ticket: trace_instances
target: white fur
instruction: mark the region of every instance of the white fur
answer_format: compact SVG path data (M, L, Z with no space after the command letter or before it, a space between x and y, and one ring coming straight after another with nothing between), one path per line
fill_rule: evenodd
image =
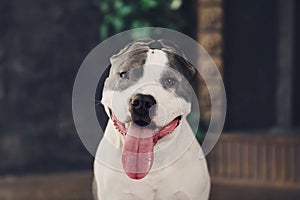
M98 195L98 199L103 200L127 200L146 199L157 200L188 199L207 200L209 195L210 187L210 180L205 158L203 155L202 150L185 118L190 111L191 104L187 102L182 98L176 97L172 90L166 90L160 85L159 80L164 69L168 61L164 52L160 50L150 50L144 68L144 76L137 83L123 91L104 91L102 102L105 106L111 108L119 121L125 122L129 119L128 102L133 94L138 93L152 95L156 100L158 107L156 111L156 115L152 120L159 126L164 126L179 115L183 116L180 125L170 134L159 140L154 147L154 163L148 175L142 179L138 180L133 180L128 177L122 169L121 158L121 152L123 145L123 136L115 129L109 120L104 136L98 148L94 165L94 171L97 185ZM200 160L198 154L202 155Z
M191 145L187 146L186 150L179 158L163 168L159 168L149 173L146 177L140 180L132 180L122 171L115 167L110 166L96 159L94 163L94 174L97 182L98 198L101 200L107 199L112 200L126 199L131 200L147 199L152 200L183 200L187 199L196 200L207 200L209 195L210 187L210 180L204 155L201 160L198 157L199 153L203 154L199 145L194 138ZM111 122L106 130L105 138L114 144L114 146L118 146L122 148L121 138L113 136L121 135L113 129ZM184 126L181 128L188 131L177 133L182 134L178 138L184 140L194 136L186 121L183 121L180 126ZM121 151L119 151L113 159L116 159L116 162L121 161ZM170 144L175 146L168 148L175 149L180 148L180 146L176 145L176 140ZM161 156L154 155L154 165ZM104 149L99 148L96 154L101 154L100 150ZM168 160L168 154L165 154L164 159ZM167 140L172 140L176 136L172 136ZM106 152L101 152L107 154L109 149L106 149ZM96 158L101 157L101 155L97 155ZM121 163L119 163L120 167L121 169Z
M161 65L166 65L168 63L168 59L166 55L166 53L161 50L155 49L151 50L150 49L147 53L147 58L145 64L146 65L152 64Z

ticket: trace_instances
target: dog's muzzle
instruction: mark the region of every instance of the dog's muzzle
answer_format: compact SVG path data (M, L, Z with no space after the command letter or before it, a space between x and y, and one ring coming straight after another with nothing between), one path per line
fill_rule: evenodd
M175 128L179 125L181 119L181 115L178 116L171 121L160 127L154 122L154 118L156 114L157 103L153 96L137 93L132 96L129 101L129 109L131 120L126 122L119 121L117 117L109 107L110 114L114 127L123 135L122 160L122 165L124 170L128 177L132 179L141 179L145 177L149 172L153 164L154 158L154 147L158 141L160 139L169 134L173 132Z
M150 95L138 94L140 93L136 94L130 99L129 104L129 109L131 116L133 122L138 125L143 127L149 125L151 122L151 115L152 117L155 113L155 109L156 101L152 95Z

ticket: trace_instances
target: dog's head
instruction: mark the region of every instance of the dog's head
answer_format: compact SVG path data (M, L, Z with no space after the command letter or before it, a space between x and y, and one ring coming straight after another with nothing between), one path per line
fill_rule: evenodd
M185 58L175 45L167 41L144 39L130 43L117 54L111 57L111 67L109 75L104 84L103 97L101 101L114 124L116 130L122 137L123 146L122 153L122 161L124 170L129 177L135 179L141 179L147 175L153 163L153 153L155 145L164 139L164 137L171 134L180 125L180 121L190 113L192 92L189 81L195 72L194 68Z

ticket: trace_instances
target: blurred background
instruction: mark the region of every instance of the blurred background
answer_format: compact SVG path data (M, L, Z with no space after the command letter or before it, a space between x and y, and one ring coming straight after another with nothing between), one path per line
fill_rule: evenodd
M154 26L170 28L186 34L198 41L211 55L223 76L227 94L227 114L224 131L216 146L207 158L212 180L211 200L243 199L300 199L300 94L297 90L300 84L300 70L299 66L300 40L300 2L295 0L165 0L138 0L134 1L122 0L26 0L12 0L0 2L0 194L0 199L6 200L21 199L91 199L91 188L93 157L87 152L76 133L72 118L71 101L72 89L77 71L86 55L97 45L106 38L122 31L145 26ZM204 84L199 83L199 100L204 130L210 119L210 99Z

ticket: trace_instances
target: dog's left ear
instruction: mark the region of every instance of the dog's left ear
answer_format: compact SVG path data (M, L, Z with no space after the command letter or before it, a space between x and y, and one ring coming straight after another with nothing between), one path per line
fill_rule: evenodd
M193 78L196 72L196 71L194 67L186 58L184 54L180 48L174 43L168 40L162 39L157 41L162 45L162 50L167 54L171 67L174 68L183 74L187 80L191 81Z
M169 62L171 68L173 68L179 72L189 81L191 81L196 73L196 69L194 67L183 55L179 55L175 53L171 52L167 50L165 50L165 52L167 55Z
M186 72L188 76L189 74L188 80L191 80L194 76L196 72L196 69L195 68L186 58L179 55L177 55L178 57L179 62L186 68Z

